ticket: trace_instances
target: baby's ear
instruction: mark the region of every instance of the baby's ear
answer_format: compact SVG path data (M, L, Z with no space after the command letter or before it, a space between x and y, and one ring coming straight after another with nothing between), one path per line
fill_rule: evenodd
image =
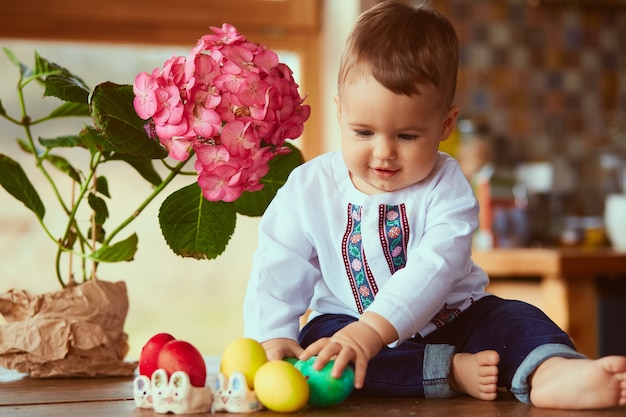
M459 107L453 104L448 110L443 122L441 134L440 141L444 141L451 135L456 126L457 119L460 111Z
M337 108L336 115L339 122L341 121L341 111L339 95L337 94L335 94L333 98L336 105L336 110Z

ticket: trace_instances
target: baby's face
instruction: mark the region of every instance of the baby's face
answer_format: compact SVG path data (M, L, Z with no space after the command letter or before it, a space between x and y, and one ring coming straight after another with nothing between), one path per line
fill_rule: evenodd
M368 195L399 190L419 182L431 172L437 160L439 142L446 139L454 127L458 110L454 107L443 109L440 93L434 85L424 85L420 87L421 94L409 96L395 94L378 83L372 76L356 76L341 87L341 94L337 97L339 123L341 128L343 156L355 187Z

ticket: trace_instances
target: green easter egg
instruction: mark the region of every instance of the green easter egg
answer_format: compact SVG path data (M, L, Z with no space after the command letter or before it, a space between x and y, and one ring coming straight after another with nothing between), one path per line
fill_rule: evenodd
M296 365L295 364L298 360L297 358L291 357L285 357L283 360L288 362L292 364L292 365Z
M330 374L335 361L329 361L322 370L318 371L312 367L316 357L312 357L305 361L297 361L294 365L305 377L309 386L310 392L308 404L318 407L326 407L339 404L347 398L353 390L354 386L354 372L351 366L346 367L339 378L335 378Z

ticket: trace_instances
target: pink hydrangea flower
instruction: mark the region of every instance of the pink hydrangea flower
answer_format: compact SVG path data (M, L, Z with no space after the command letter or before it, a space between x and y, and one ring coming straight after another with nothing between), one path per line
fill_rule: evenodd
M198 181L206 199L210 201L221 201L230 202L234 201L240 196L243 191L240 181L241 173L233 167L228 165L221 165L210 171L204 171L199 174Z
M261 180L269 170L269 162L274 156L287 152L285 141L299 137L310 114L310 107L304 104L290 68L279 61L277 54L265 46L250 42L231 25L225 24L220 28L211 27L212 33L202 36L187 56L172 57L150 74L144 72L136 76L133 88L135 96L133 103L138 116L148 121L149 131L154 132L173 159L186 160L193 150L196 156L195 168L198 174L198 184L209 201L234 201L245 191L256 191L262 188Z

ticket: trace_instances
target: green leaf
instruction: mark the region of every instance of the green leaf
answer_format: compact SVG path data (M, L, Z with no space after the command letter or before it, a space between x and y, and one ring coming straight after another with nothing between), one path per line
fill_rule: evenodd
M85 85L81 85L77 79L63 75L48 75L45 80L45 87L44 96L53 96L66 101L77 103L87 103L89 96L89 90Z
M41 220L45 217L45 208L37 192L21 167L17 162L4 154L0 154L0 184L6 191L24 204L28 208Z
M92 193L89 193L88 197L88 201L89 205L94 213L94 220L97 225L102 225L109 216L109 212L105 200L99 197Z
M210 202L203 197L202 192L196 182L171 194L163 203L159 212L159 222L165 240L175 254L185 257L192 257L198 259L213 259L223 253L235 229L236 221L236 212L233 205L225 202Z
M3 50L5 54L13 64L17 66L20 70L20 75L23 76L21 77L26 76L30 73L31 73L31 69L21 62L19 60L11 50L5 47Z
M96 128L103 133L110 147L116 152L133 156L154 159L161 159L167 157L167 152L158 141L149 137L144 127L147 122L141 119L136 113L133 106L134 93L131 85L120 85L109 82L105 82L96 86L90 101L92 115Z
M6 47L3 47L3 50L5 54L14 65L18 66L20 65L20 61L19 60L11 50Z
M31 154L35 154L36 150L31 146L31 143L23 139L19 138L17 138L17 142L20 149L27 153Z
M92 155L99 151L104 153L111 152L114 150L112 146L110 146L103 134L95 129L93 126L85 126L79 134L80 139L80 143L89 150Z
M53 138L39 138L39 143L43 146L49 149L58 148L58 147L69 148L75 147L79 145L81 141L80 136L76 135L64 135Z
M96 224L95 232L95 236L93 236L93 228L89 227L87 231L87 236L91 239L95 239L95 241L101 243L104 241L105 237L105 232L104 228L100 225Z
M108 180L103 176L98 176L96 180L96 191L101 194L109 198L111 198L109 191L108 182Z
M138 238L136 234L132 234L130 237L111 246L103 246L92 254L89 258L99 262L112 262L132 261L137 249Z
M279 188L284 185L290 172L305 161L299 149L287 143L292 152L275 156L270 162L270 170L260 181L264 185L263 189L255 192L244 192L241 197L234 202L237 212L244 215L253 217L262 215L276 194Z
M48 117L52 118L67 117L90 117L89 107L87 103L83 103L65 102L50 113Z
M68 160L63 157L51 154L48 154L45 159L50 162L53 166L62 172L66 174L76 182L80 184L81 182L81 178L79 172L70 164Z
M137 158L131 156L115 153L108 160L118 160L123 161L127 163L135 169L142 177L155 186L159 186L163 181L159 174L156 170L153 163L151 159Z
M35 76L45 76L44 86L45 85L44 96L53 96L65 101L84 104L88 103L89 96L90 92L89 88L80 77L76 76L66 69L41 57L39 54L35 53Z

